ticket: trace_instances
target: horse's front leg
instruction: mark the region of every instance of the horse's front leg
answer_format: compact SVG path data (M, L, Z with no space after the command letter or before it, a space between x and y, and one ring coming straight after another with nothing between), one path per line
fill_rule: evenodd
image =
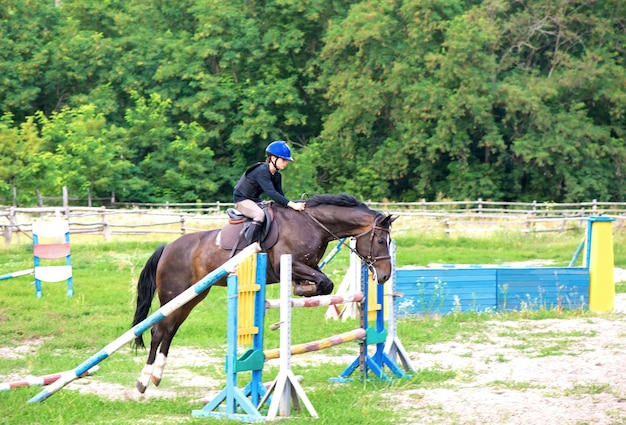
M294 283L294 295L303 296L327 295L331 293L334 287L333 282L322 272L317 267L313 268L301 263L293 263L292 268L292 279Z

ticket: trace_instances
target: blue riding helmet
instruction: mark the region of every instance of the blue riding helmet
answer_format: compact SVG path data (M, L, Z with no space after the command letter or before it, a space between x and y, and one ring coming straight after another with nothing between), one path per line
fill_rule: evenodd
M276 156L285 160L289 161L293 161L293 158L291 156L291 151L285 141L274 141L267 146L266 150L266 154Z

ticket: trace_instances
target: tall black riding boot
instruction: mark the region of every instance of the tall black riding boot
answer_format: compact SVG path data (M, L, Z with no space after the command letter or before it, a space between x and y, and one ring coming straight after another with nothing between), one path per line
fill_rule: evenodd
M247 229L246 236L246 245L249 245L255 242L259 242L260 240L263 227L263 222L252 221L249 228Z

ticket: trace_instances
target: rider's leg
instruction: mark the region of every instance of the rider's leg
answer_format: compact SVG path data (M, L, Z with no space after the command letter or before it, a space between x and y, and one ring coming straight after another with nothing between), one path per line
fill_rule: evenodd
M260 206L252 200L246 199L246 200L236 203L235 208L242 213L253 220L246 234L246 241L247 245L259 241L261 236L265 214Z
M247 231L246 236L246 244L249 245L255 242L260 241L261 235L263 228L263 222L253 221Z

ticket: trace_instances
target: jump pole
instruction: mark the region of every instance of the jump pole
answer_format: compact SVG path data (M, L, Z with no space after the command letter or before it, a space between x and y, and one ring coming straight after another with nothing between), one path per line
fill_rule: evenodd
M99 363L154 325L210 287L216 282L228 274L236 271L238 265L249 256L260 252L261 248L257 242L244 249L221 266L210 273L149 316L74 369L69 371L63 372L58 380L28 401L30 403L43 401Z
M23 380L3 383L0 383L0 392L7 391L13 389L24 387L37 386L45 386L55 382L60 378L63 372L52 374L31 378L27 378ZM81 374L81 378L92 375L99 369L99 366L94 366L82 375Z
M2 275L0 275L0 281L2 280L6 280L17 277L34 273L34 269L26 269L28 270L24 270L6 274Z
M294 308L328 306L348 303L349 302L353 302L357 303L362 301L365 294L359 293L342 296L340 295L331 295L317 296L308 298L294 299L289 299L290 306ZM282 308L282 299L278 300L266 300L265 303L266 308Z
M295 355L322 350L334 346L342 344L347 342L364 339L366 336L366 331L361 328L357 328L357 329L319 340L307 343L299 344L290 346L290 355ZM264 350L265 359L268 360L282 358L284 349L280 348ZM281 324L281 329L283 328Z

